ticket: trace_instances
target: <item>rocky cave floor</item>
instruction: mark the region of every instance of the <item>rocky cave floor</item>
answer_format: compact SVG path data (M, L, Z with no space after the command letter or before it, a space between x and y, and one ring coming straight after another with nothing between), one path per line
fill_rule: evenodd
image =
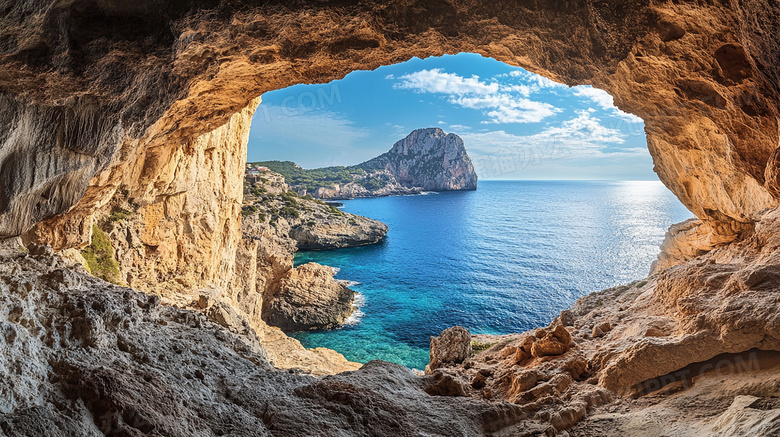
M511 436L532 435L613 436L776 435L780 430L780 353L749 348L741 354L727 354L674 370L670 375L643 380L647 364L662 369L665 362L674 361L673 351L691 355L691 348L675 349L680 342L669 317L648 314L658 310L651 299L665 275L584 297L544 330L500 337L476 336L467 340L493 344L459 364L445 362L422 377L404 367L380 361L369 362L359 370L319 378L302 369L276 370L270 363L259 337L246 323L219 324L202 313L162 304L159 298L98 280L58 256L5 250L0 261L0 321L3 355L0 359L0 436L62 435L164 436L261 435L394 435ZM644 363L625 358L643 356L636 337L640 325L645 344L666 344ZM565 350L555 350L561 328L570 334ZM640 381L626 389L613 384L614 380L629 381L628 373ZM621 371L610 368L617 361Z

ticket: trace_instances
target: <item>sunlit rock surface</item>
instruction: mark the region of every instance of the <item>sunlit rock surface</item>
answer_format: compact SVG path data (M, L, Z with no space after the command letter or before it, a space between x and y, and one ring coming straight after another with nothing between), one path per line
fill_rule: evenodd
M392 195L417 194L428 191L476 190L477 186L477 175L461 138L454 134L448 134L439 128L428 128L416 130L394 144L390 151L356 166L366 172L359 180L345 184L318 188L314 194L317 198L348 199L359 197L372 197ZM373 188L363 183L366 179L376 181L380 188Z

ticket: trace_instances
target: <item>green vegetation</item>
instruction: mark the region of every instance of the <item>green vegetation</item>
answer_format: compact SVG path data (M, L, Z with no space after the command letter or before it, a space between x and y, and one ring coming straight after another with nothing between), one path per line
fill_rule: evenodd
M118 208L113 210L107 218L107 222L117 222L122 221L128 218L133 212L119 208Z
M289 185L313 191L321 187L329 188L337 184L345 184L353 181L356 175L364 175L366 171L357 166L344 167L344 166L331 167L307 170L290 161L264 161L262 162L248 163L252 166L263 166L268 168L272 171L281 174Z
M646 279L641 281L636 284L636 288L641 288L647 284L648 280L649 279Z
M388 181L379 178L373 177L369 177L358 181L357 183L365 188L369 190L376 190L386 186Z
M241 213L243 217L246 217L251 215L256 212L257 212L258 208L254 205L244 205L243 204Z
M258 187L254 186L248 189L250 193L255 196L258 197L267 192L267 189L263 186Z
M120 284L120 277L119 266L115 256L114 250L108 237L97 225L93 225L91 244L81 252L86 261L86 267L90 274L109 282L116 284Z
M286 206L281 209L279 215L286 218L296 218L296 219L300 217L300 214L297 209L296 209L292 207Z
M298 205L297 197L298 199L298 194L292 191L289 191L284 193L280 194L280 196L285 203L294 207Z
M487 350L498 343L499 342L489 342L485 343L476 341L472 341L472 350L474 354L482 352Z

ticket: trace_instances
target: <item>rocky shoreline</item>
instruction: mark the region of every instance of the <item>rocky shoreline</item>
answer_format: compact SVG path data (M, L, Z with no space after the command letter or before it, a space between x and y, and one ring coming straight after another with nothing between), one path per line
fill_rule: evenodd
M345 429L360 435L391 432L394 416L403 413L403 424L434 435L616 436L653 436L664 430L676 436L723 435L775 435L780 429L776 389L780 382L780 354L767 351L761 343L729 346L746 353L728 353L728 349L699 350L700 357L692 356L687 334L679 329L687 320L666 313L653 298L672 276L696 266L695 261L641 281L587 295L545 327L526 333L497 336L475 336L456 326L431 341L431 363L422 376L400 366L374 361L361 366L341 364L342 374L320 379L314 376L332 373L339 358L326 350L301 351L287 346L288 371L280 371L278 351L267 331L219 294L202 294L189 310L177 308L173 303L90 277L82 268L40 247L5 247L0 254L0 298L6 316L1 323L5 353L0 360L0 389L9 395L0 405L8 412L0 415L4 436L24 436L44 429L68 435L147 431L172 436L191 435L190 425L196 414L201 427L244 435L272 427L274 435L306 436L314 429L328 435ZM372 404L380 416L368 429L350 422L351 414ZM680 362L661 368L649 358L659 354L674 359L701 360L696 367L679 369ZM752 331L737 329L726 338L748 338ZM739 316L747 322L752 310L744 307ZM22 374L2 369L23 368ZM294 408L296 420L285 414Z
M264 277L265 285L263 294L262 315L264 321L287 332L318 329L331 329L341 326L353 312L354 292L334 278L334 269L313 263L292 268L294 255L297 250L328 250L361 246L380 243L387 233L387 226L378 221L344 212L333 206L309 197L302 197L291 191L281 175L267 170L258 175L246 177L242 227L244 238L260 246L266 258L273 258L271 265L282 262L286 267L279 269L261 269L257 272Z

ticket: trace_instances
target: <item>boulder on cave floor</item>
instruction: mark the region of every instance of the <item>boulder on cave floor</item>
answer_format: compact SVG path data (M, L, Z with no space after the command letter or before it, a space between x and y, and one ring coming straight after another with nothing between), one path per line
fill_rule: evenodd
M431 337L430 348L430 362L426 368L426 373L430 373L446 364L460 364L470 357L472 353L471 333L466 329L460 326L455 326L445 330L437 337Z

